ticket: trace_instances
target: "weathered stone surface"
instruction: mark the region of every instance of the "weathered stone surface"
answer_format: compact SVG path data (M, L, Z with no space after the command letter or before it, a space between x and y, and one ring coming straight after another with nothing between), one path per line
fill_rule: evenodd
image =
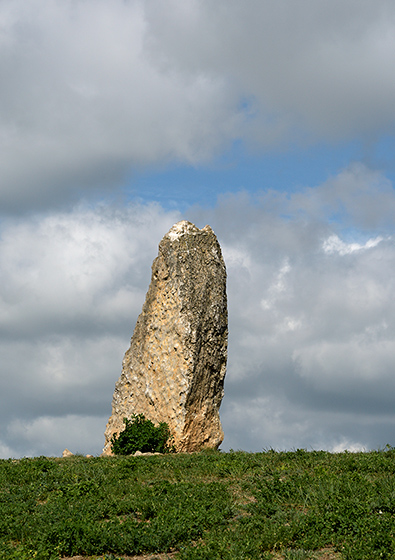
M153 261L151 283L128 350L124 356L122 373L116 385L112 403L112 412L106 428L104 454L111 454L111 436L123 430L123 418L142 413L154 423L167 422L174 437L174 443L177 451L191 452L206 447L217 448L224 438L219 416L219 409L223 395L223 386L226 369L228 328L227 319L226 270L219 244L210 226L206 226L201 230L190 222L182 221L173 226L160 242L158 257Z

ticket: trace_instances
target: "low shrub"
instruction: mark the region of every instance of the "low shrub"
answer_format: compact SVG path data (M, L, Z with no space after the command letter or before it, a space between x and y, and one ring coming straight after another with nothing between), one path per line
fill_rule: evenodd
M125 418L123 420L125 427L121 433L113 435L111 439L112 450L114 454L121 455L129 455L138 451L143 452L151 452L168 453L174 451L172 443L172 437L167 423L162 422L156 427L151 420L145 418L144 414L133 414L131 419Z

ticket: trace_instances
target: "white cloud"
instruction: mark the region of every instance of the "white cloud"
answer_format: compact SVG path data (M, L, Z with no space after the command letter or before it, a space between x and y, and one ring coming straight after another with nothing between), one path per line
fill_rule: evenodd
M347 451L355 453L361 452L368 451L365 446L360 443L347 440L348 439L342 439L340 442L335 444L330 451L334 453L341 453L345 451Z
M291 267L289 263L289 259L286 257L283 264L280 267L267 291L268 297L261 300L260 304L263 309L271 309L281 296L287 292L287 276L291 271Z
M323 244L323 250L327 253L333 253L337 252L341 256L347 255L360 250L372 248L379 244L383 239L381 236L375 238L369 239L363 244L354 242L355 243L349 243L342 241L336 234L332 234L326 239Z

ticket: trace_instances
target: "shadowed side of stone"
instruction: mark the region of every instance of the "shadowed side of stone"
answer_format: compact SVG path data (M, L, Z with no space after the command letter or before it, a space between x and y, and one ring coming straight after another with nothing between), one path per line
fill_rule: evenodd
M228 332L226 286L226 270L220 247L214 232L208 225L201 230L190 222L182 221L173 226L160 243L158 257L153 261L151 281L143 308L136 325L129 350L125 354L121 376L116 384L112 405L112 413L106 428L104 454L111 454L111 436L123 430L123 418L142 413L156 424L160 422L167 422L174 439L176 450L190 452L206 447L217 448L223 440L223 433L219 417L219 409L223 396L223 387L226 370Z

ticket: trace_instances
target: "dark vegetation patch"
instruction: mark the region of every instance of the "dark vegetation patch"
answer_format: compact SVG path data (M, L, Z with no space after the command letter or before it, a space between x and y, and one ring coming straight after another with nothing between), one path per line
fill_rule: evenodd
M144 453L149 452L166 453L174 451L171 434L167 423L162 422L157 426L150 420L145 418L144 414L135 414L129 419L123 418L124 428L119 434L113 434L111 441L111 448L113 453L117 455L129 455L133 454L137 451Z
M233 560L237 559L290 560L376 560L395 558L395 449L387 448L381 452L333 454L313 451L247 453L241 452L210 452L132 457L127 456L88 458L77 456L68 459L40 458L0 461L0 560L53 560L63 558L117 560L123 558L154 560Z

